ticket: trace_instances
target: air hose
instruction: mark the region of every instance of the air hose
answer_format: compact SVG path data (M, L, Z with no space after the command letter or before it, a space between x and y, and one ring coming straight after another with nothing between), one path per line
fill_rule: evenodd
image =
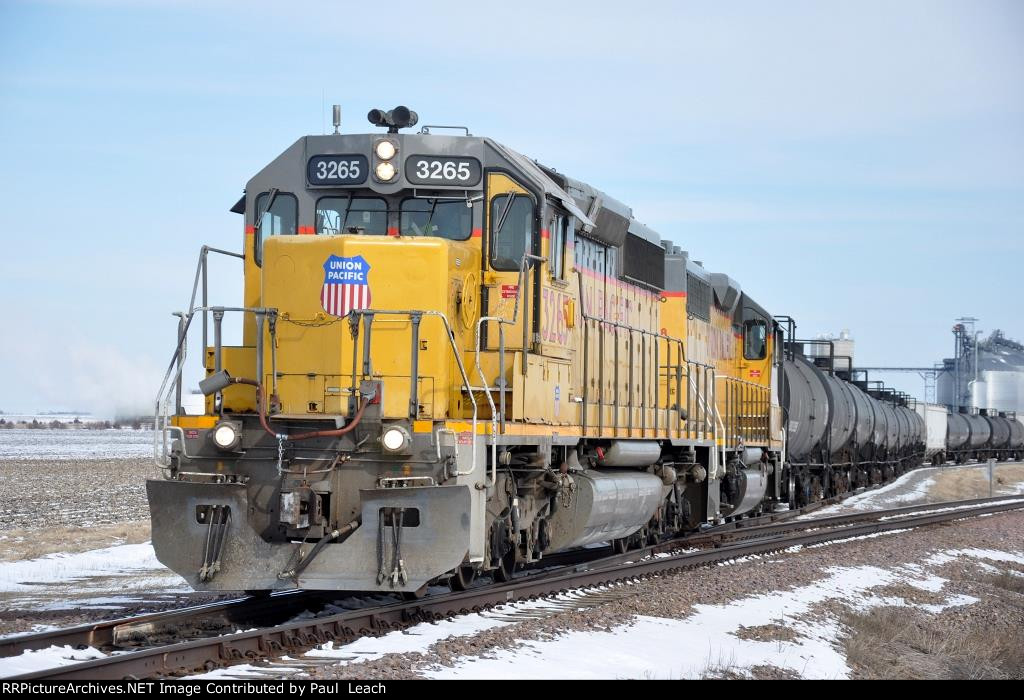
M369 398L364 400L350 422L345 427L334 430L317 431L292 435L282 435L273 430L269 425L264 407L263 394L263 385L258 385L256 391L256 401L260 422L265 431L276 439L282 438L288 441L302 441L319 438L332 438L344 436L356 428L361 421L366 410L370 403Z
M277 577L282 580L289 579L296 579L322 551L328 544L352 532L359 527L360 523L357 519L337 530L333 531L316 543L307 555L291 570L282 572Z

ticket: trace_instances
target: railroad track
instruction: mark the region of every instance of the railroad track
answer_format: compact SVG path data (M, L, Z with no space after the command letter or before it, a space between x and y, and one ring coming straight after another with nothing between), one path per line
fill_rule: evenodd
M775 535L817 527L833 527L883 518L898 518L923 511L935 511L959 509L994 503L1000 503L1021 498L1011 496L962 500L871 511L862 511L832 516L819 517L808 520L799 520L795 518L808 513L797 512L782 522L776 522L771 520L753 519L736 523L734 527L713 528L703 533L689 536L686 542L692 546L705 546Z
M673 573L746 556L776 552L794 546L819 544L889 531L902 530L1024 508L1024 496L931 504L813 519L740 526L734 523L719 529L612 556L606 556L554 570L528 572L509 583L482 586L465 592L432 595L420 600L394 602L290 621L247 631L152 646L99 659L13 676L4 680L92 680L118 678L168 677L242 663L267 662L286 654L298 654L328 642L344 644L365 636L376 636L416 624L479 611L503 604L552 596L572 590ZM108 645L140 643L153 638L155 632L212 615L239 615L247 605L255 614L282 606L308 607L315 593L289 592L261 600L244 599L100 624L6 639L0 649L5 655L52 644L91 645L90 639ZM682 549L700 545L705 549Z

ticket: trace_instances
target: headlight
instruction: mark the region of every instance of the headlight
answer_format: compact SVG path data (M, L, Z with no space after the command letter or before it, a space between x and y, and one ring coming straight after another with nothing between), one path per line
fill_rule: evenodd
M383 162L376 165L375 173L378 179L385 182L393 180L396 174L395 166L389 162Z
M381 437L381 443L384 449L389 452L401 452L407 449L410 443L410 439L408 433L401 428L396 427L386 428Z
M212 440L217 447L223 450L231 450L235 449L240 445L241 439L241 432L240 427L235 424L226 422L220 422L214 429L212 433Z
M375 151L378 158L385 161L393 158L396 154L397 150L394 144L391 141L383 140L376 144Z

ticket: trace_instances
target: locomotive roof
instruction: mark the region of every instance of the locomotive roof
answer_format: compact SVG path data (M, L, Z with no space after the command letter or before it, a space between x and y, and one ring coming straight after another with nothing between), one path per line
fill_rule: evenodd
M488 137L483 137L425 133L399 133L395 134L366 133L362 134L312 135L302 137L254 175L246 184L246 192L257 193L273 188L294 193L321 188L309 184L306 179L306 164L310 158L319 155L357 154L370 157L374 144L384 137L396 143L401 154L476 158L486 168L506 169L513 172L538 194L556 201L580 222L585 233L608 245L621 246L628 232L656 245L662 245L662 238L652 229L636 220L630 207L595 187L567 176ZM383 184L375 181L372 189L385 195L415 187L400 170L394 182ZM430 188L462 190L466 188L434 186Z
M622 247L628 234L665 249L668 257L679 254L678 248L649 227L636 220L630 207L597 188L568 176L488 137L426 133L379 133L310 135L300 138L247 181L246 192L256 194L275 188L291 193L305 201L305 206L315 207L315 200L327 191L337 192L339 185L317 186L307 180L307 165L315 156L350 155L363 156L372 162L374 145L383 138L395 143L403 159L418 155L427 156L476 159L484 169L502 169L513 173L537 195L554 201L579 220L585 235L607 245ZM724 275L713 274L687 260L684 266L687 272L704 280L716 288L716 300L722 308L734 310L741 290L739 285ZM373 191L386 195L417 188L400 167L397 177L390 183L373 182ZM429 185L429 191L469 192L482 190L482 180L470 187L451 185ZM255 216L256 197L246 197L231 209L246 214L251 221ZM368 186L369 178L347 187L363 189ZM745 303L749 305L753 302L747 296Z

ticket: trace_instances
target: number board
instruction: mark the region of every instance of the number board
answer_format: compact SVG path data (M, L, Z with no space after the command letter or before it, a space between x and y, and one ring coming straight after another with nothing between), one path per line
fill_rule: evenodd
M307 180L312 185L355 185L364 183L367 179L369 169L367 157L362 155L318 155L309 159L307 166Z
M406 159L405 170L406 179L413 184L422 185L437 185L467 187L473 187L480 183L482 175L481 163L476 158L460 157L432 156L412 156Z

